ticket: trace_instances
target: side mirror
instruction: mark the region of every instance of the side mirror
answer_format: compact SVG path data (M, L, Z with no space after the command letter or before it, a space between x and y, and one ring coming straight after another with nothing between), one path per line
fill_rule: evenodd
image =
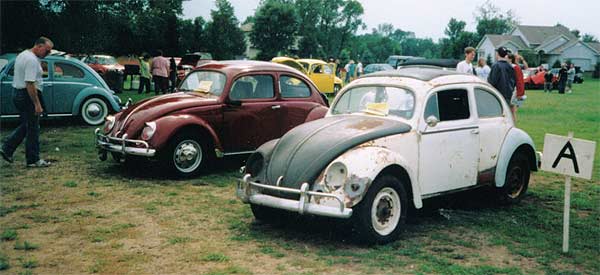
M432 115L428 117L427 116L426 123L429 127L434 127L438 124L439 120L436 116Z

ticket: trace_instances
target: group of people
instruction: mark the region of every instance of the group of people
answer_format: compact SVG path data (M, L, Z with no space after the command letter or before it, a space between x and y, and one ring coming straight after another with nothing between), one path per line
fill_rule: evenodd
M138 94L145 92L148 93L151 91L151 79L154 83L154 91L156 95L160 94L164 94L170 91L173 91L176 85L177 79L177 69L175 60L172 56L169 60L163 56L163 52L161 50L157 50L155 57L150 59L149 55L145 54L137 58L140 66L140 74Z
M515 123L517 119L516 111L525 97L525 93L523 73L523 69L527 69L528 65L525 59L521 56L517 54L513 54L510 50L504 47L499 47L496 51L496 58L497 62L493 64L491 68L486 64L486 60L483 58L478 59L478 64L475 69L472 64L475 56L475 49L472 47L467 47L464 52L466 59L457 64L456 69L459 72L475 75L491 84L501 93L510 107Z
M356 64L355 61L351 59L344 67L342 72L340 72L340 74L345 72L345 77L344 79L345 83L348 83L359 77L363 74L364 74L364 70L362 62L359 59Z

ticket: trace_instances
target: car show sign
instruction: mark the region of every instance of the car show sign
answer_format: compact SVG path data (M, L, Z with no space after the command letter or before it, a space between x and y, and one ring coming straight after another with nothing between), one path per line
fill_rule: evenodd
M573 138L573 133L569 132L568 137L561 136L550 134L545 134L542 162L541 169L545 171L553 172L565 175L565 193L563 223L563 246L562 251L566 253L569 248L569 230L570 208L571 176L587 179L591 179L595 152L596 142L578 139Z

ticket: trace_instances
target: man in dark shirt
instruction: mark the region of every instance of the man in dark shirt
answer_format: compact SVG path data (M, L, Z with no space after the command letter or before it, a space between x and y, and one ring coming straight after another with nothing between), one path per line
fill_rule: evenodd
M559 69L558 78L558 89L560 94L564 94L566 84L567 80L567 76L568 72L566 67L566 63L563 63L560 70Z
M553 87L552 81L554 76L553 75L551 71L552 70L547 70L544 75L544 92L548 91L550 93L552 90L552 85Z
M508 53L509 55L509 50L504 47L499 47L496 51L496 58L497 62L493 64L490 73L488 77L488 82L494 87L502 94L509 106L513 107L512 106L511 100L515 91L515 73L512 65L508 63L507 58Z

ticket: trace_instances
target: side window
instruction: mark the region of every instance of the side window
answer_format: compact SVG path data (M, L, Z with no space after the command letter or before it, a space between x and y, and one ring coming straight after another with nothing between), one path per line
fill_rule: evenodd
M310 97L311 93L310 89L306 83L299 79L294 77L288 76L281 76L279 85L280 83L281 96L284 98L305 98Z
M313 73L318 74L322 74L323 72L323 67L324 66L320 65L317 64L313 66Z
M475 91L475 98L477 106L477 111L480 118L495 117L502 116L502 106L498 98L491 93L485 90L476 88Z
M441 91L430 97L425 107L424 119L432 115L436 116L441 121L446 121L468 119L470 116L468 98L468 94L466 90L460 90L451 90Z
M77 67L73 65L64 63L56 62L54 65L54 78L57 79L62 79L66 80L73 79L79 79L84 78L84 72L80 69Z
M42 73L42 77L44 78L48 78L49 76L48 69L48 65L47 61L41 61ZM15 70L14 62L9 70L8 69L7 75L11 77L14 77L14 68Z
M253 76L246 76L239 78L233 83L229 97L233 100L253 99L257 99L274 98L274 91L273 87L274 81L272 76L268 75L255 75Z

